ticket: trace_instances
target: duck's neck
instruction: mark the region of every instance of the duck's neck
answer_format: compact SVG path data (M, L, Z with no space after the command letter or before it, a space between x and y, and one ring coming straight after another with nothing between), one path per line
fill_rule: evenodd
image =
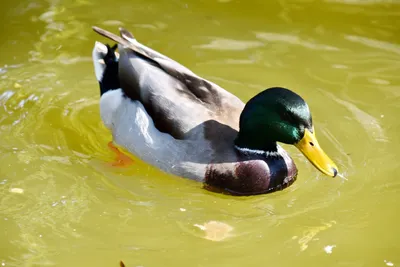
M262 155L266 157L272 157L279 156L280 154L280 147L276 142L267 140L265 139L254 137L256 138L244 138L239 134L238 136L235 140L235 149L244 154L251 154Z
M241 147L237 145L235 145L235 149L240 152L244 154L248 154L251 155L251 154L264 156L267 157L276 157L281 156L279 149L281 148L277 145L277 149L272 151L270 150L264 150L252 149L244 147Z

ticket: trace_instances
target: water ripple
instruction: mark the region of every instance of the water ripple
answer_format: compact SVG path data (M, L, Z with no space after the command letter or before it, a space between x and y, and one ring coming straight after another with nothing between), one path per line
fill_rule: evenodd
M385 133L378 120L366 112L357 107L356 105L342 99L341 99L334 95L328 92L324 92L325 96L326 95L339 104L347 108L351 112L353 116L363 127L368 135L374 140L380 142L387 142L389 141Z
M381 50L385 50L386 51L395 53L400 55L400 45L395 44L373 39L360 36L350 35L346 35L345 38L347 40L365 45L373 48L377 48Z
M233 50L231 51L240 50L247 50L253 48L261 47L265 45L261 42L255 41L233 40L234 39L218 38L214 37L210 42L211 43L200 45L196 45L193 47L198 48L204 49L223 50Z
M287 34L274 33L262 32L255 32L255 34L257 38L265 41L276 42L283 42L289 44L302 46L310 49L319 50L333 51L337 51L341 50L337 47L331 46L330 45L318 44L318 43L305 40L302 40L299 36Z

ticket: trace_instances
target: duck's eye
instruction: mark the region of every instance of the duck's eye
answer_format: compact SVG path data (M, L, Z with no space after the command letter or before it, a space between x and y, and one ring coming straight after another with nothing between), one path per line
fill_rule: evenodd
M283 112L282 115L282 119L283 119L288 122L294 125L295 123L296 125L296 120L294 116L290 113L286 112Z

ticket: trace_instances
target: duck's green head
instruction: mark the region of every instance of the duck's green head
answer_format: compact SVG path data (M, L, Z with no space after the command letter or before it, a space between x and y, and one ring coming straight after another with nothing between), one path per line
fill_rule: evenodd
M295 145L309 160L316 168L325 174L330 176L335 177L338 171L337 167L321 148L316 138L311 115L309 108L305 101L297 94L288 89L276 87L270 88L260 93L248 101L240 117L240 131L235 143L237 147L250 150L270 152L270 154L277 153L277 142Z

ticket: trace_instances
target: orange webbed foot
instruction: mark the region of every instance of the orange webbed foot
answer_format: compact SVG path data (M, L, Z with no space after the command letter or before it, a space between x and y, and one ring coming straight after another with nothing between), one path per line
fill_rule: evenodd
M112 141L111 140L108 144L108 146L116 155L114 162L111 163L111 166L116 167L127 167L133 164L134 162L130 157L123 153L115 146L114 145Z

